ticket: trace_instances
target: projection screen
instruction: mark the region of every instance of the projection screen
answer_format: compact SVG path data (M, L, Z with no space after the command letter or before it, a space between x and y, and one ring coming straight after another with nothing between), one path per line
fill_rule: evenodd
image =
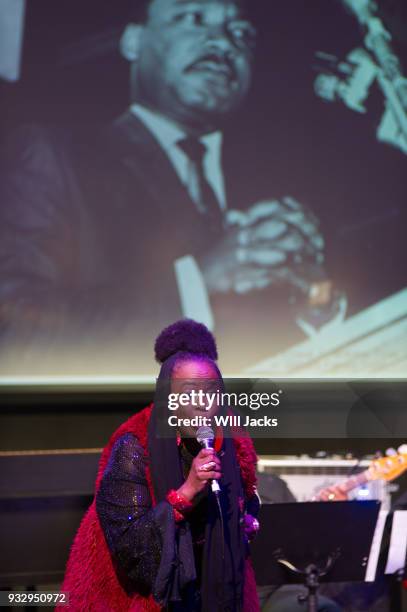
M405 377L407 370L406 209L407 194L407 6L404 0L252 0L248 3L216 0L43 1L29 2L0 0L0 172L0 375L1 381L112 377L134 379L154 376L153 342L162 327L187 316L203 322L216 333L222 371L228 376L329 377Z

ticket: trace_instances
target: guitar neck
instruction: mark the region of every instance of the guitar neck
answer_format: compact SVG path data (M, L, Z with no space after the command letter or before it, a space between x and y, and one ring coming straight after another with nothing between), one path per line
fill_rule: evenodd
M372 461L369 467L363 471L354 475L342 482L339 482L337 486L341 489L343 493L347 493L352 490L370 481L380 479L389 482L395 479L407 470L407 453L395 453L392 455L379 458ZM332 495L331 491L332 487L323 490L323 492L328 494L328 499L331 499L330 495ZM316 498L321 498L321 490Z
M355 475L340 483L340 486L346 493L364 484L369 481L368 473L369 475L369 471L368 469Z

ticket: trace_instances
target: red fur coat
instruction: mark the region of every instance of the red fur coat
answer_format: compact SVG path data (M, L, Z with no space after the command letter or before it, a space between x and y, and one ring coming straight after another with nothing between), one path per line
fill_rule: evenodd
M71 550L61 591L69 593L70 601L68 609L80 612L125 612L158 612L162 609L151 597L147 598L137 594L129 598L119 583L97 514L94 500L84 517L74 540ZM117 439L126 433L133 433L147 453L147 437L148 423L152 409L151 405L130 418L117 429L102 452L95 488L97 492L113 446ZM248 436L234 438L237 457L240 467L246 495L250 498L254 493L256 482L255 468L257 459L252 442ZM245 569L244 602L244 612L259 612L259 607L254 574L250 559L247 559ZM153 502L154 498L150 472L147 466L146 476ZM67 610L66 605L62 610Z

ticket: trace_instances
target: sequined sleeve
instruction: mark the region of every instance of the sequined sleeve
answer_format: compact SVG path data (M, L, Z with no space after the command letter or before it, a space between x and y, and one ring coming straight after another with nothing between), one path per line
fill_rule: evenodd
M153 508L145 473L146 461L142 446L132 434L125 434L117 440L113 448L96 497L96 509L110 552L121 570L138 592L151 592L160 564L164 539L169 531L167 523L174 521L172 507L168 502L161 502Z

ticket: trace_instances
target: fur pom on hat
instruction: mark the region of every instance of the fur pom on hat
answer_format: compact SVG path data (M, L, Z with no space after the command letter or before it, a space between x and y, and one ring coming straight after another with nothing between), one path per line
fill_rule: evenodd
M191 319L183 319L169 326L162 331L157 338L155 344L155 357L158 362L162 363L177 352L185 352L203 355L216 362L218 356L216 343L212 333L208 330L206 326Z

